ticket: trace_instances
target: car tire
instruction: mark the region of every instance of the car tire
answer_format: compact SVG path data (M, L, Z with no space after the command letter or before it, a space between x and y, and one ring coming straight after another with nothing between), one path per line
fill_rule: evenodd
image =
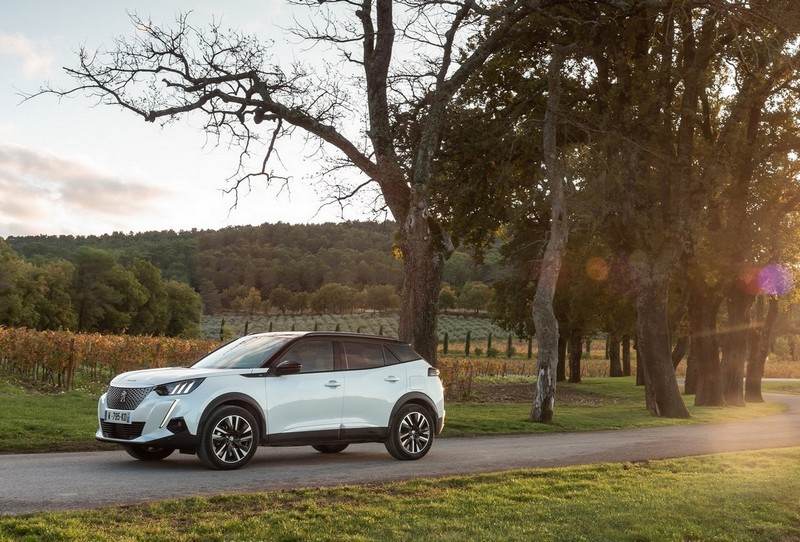
M391 421L388 438L385 444L387 451L395 458L401 460L416 460L425 456L430 450L434 440L435 424L433 417L427 408L417 404L409 404L400 408Z
M141 461L156 461L164 459L174 452L174 448L168 448L157 446L151 446L144 444L146 445L128 445L124 447L126 452L132 457Z
M339 444L327 444L311 445L317 451L324 454L332 454L341 452L348 447L348 443L343 443Z
M197 454L202 463L211 469L220 470L231 470L240 468L249 462L256 452L260 438L260 431L256 419L251 412L244 408L233 405L220 407L212 412L204 424L200 433L197 449Z

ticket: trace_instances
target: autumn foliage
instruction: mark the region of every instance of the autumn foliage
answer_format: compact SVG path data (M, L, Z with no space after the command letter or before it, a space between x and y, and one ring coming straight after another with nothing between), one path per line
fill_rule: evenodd
M75 374L79 370L95 379L107 379L118 373L136 369L185 365L198 359L207 352L217 346L218 342L209 340L189 340L176 338L120 335L110 335L95 333L82 334L62 331L37 331L24 328L0 328L0 366L4 373L11 374L33 381L68 389L72 386Z

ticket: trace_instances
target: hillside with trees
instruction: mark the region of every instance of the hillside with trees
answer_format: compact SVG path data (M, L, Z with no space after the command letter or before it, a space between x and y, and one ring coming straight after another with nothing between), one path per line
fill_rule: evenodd
M394 236L395 225L390 222L346 222L320 224L294 225L282 223L231 227L218 230L165 231L124 234L119 232L97 236L48 236L8 237L8 244L26 259L36 262L63 260L74 263L84 246L99 249L124 260L145 260L157 267L165 278L190 284L201 295L205 312L215 314L224 311L259 313L269 311L284 313L342 313L360 309L383 311L398 309L402 267L396 256ZM466 252L455 252L445 267L443 309L462 309L478 312L487 310L490 296L488 284L500 275L499 252L490 250L478 261Z
M0 326L12 326L46 330L73 330L83 332L103 332L193 337L198 335L201 312L200 296L186 283L163 278L160 270L148 261L140 258L119 258L110 252L86 246L77 249L71 261L63 259L49 259L33 263L22 258L5 242L0 238Z

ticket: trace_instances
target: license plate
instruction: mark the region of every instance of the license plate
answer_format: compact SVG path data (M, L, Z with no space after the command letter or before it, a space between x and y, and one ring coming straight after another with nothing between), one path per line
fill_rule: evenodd
M131 424L131 411L125 411L113 410L107 409L105 413L105 422L124 424Z

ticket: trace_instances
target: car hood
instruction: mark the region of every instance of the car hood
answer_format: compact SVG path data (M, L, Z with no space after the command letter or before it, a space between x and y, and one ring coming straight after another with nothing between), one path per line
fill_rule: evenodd
M149 369L126 372L115 377L110 384L114 386L135 388L155 386L172 382L194 378L219 376L231 374L238 374L249 373L253 369L220 369L198 368L172 367L168 368Z

